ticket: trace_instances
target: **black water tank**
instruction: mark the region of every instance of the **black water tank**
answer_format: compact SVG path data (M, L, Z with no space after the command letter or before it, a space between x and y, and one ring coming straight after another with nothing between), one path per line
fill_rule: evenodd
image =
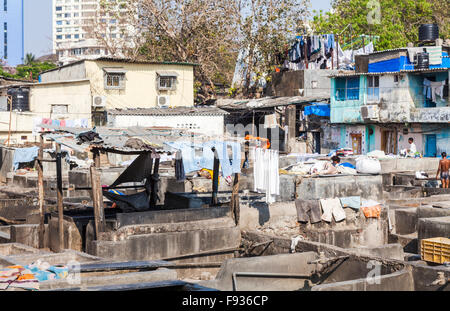
M12 98L12 110L15 111L29 111L29 89L27 88L12 88L8 90L7 94L11 96ZM10 111L10 105L8 105L8 111Z
M433 41L439 38L439 28L437 24L422 24L419 28L419 41Z
M429 54L427 53L417 53L417 61L415 67L415 69L428 69L429 67Z

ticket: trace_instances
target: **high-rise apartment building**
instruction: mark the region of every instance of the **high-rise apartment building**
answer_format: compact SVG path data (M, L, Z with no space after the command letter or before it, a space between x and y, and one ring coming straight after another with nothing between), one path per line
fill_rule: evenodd
M127 32L123 21L117 16L121 9L120 3L124 0L53 0L53 48L59 59L60 64L65 64L82 59L94 58L111 54L109 43L113 43L124 38Z
M24 0L0 0L0 47L0 58L10 66L15 66L22 63L24 58Z
M37 58L46 54L52 54L51 11L51 0L0 0L0 59L9 66L14 67L23 63L26 54L31 53Z

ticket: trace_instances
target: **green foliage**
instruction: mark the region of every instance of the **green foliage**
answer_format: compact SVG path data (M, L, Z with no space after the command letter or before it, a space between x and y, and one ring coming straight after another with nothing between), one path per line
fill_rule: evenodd
M421 23L437 23L440 27L440 34L442 38L446 38L450 35L449 30L450 19L449 14L449 1L433 0L335 0L332 5L333 9L333 13L328 12L324 14L321 12L314 17L312 24L314 31L318 33L333 33L337 34L342 32L348 24L352 24L352 33L347 29L340 38L340 43L348 42L360 35L375 35L380 36L380 40L376 44L376 49L381 50L402 47L406 46L408 42L417 42L418 38L418 29ZM370 23L371 12L375 10L373 5L379 2L380 14L380 23Z
M5 72L1 67L0 70L0 75L8 78L21 79L28 79L32 78L32 79L36 80L41 72L52 69L57 67L57 66L51 63L46 62L42 63L34 62L28 65L20 65L16 67L17 74L11 74L7 72Z

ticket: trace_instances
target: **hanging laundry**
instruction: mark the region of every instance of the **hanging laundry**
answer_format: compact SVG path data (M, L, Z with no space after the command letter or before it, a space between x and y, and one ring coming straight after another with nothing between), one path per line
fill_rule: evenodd
M297 218L299 222L311 222L312 224L317 223L321 221L321 214L320 201L318 200L303 200L297 199L295 202L297 213Z
M277 150L273 150L260 148L252 148L251 155L254 159L254 191L261 193L266 193L266 202L271 203L275 202L276 196L279 195L279 165L278 167L279 159L279 155Z
M431 99L434 103L437 100L436 95L440 96L441 99L443 99L444 91L445 81L433 82L425 78L423 82L424 88L423 94L427 99Z
M371 200L362 200L361 204L361 208L360 208L363 212L366 218L379 218L381 213L382 208L381 204L375 201Z
M351 208L355 210L359 210L361 205L361 197L359 196L353 196L351 197L344 197L340 198L340 200L342 207L346 208L347 207Z
M277 125L277 121L276 114L272 114L268 115L265 115L264 128L276 128L278 124Z
M14 150L13 164L14 170L18 169L20 163L26 163L34 161L37 157L38 155L39 147L33 146L35 147L25 148L18 148Z
M345 211L343 210L339 199L338 198L334 198L332 199L321 199L320 202L323 211L322 220L326 221L327 222L331 222L332 216L333 216L336 222L343 221L346 217Z

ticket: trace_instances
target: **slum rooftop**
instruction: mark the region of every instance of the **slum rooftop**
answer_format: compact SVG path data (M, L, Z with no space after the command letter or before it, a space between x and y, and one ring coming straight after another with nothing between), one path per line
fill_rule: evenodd
M281 97L274 96L270 97L266 97L258 99L217 99L217 107L222 109L239 110L248 110L258 108L271 108L281 106L285 106L297 104L307 104L313 102L320 102L329 101L329 97L317 96L297 96Z
M84 128L73 128L42 124L38 126L48 130L42 133L43 137L65 146L79 152L87 152L96 149L108 152L119 153L137 154L147 152L172 152L175 150L164 144L164 142L190 138L194 136L199 139L205 138L200 135L182 130L138 127L120 128L98 127L92 129ZM80 135L90 132L97 133L99 137L92 137L92 140L88 141L81 139ZM137 138L141 140L142 144L134 147L128 144L129 139Z
M110 57L100 56L101 57L90 59L84 59L73 62L51 69L41 72L41 74L58 70L62 68L68 67L88 61L101 61L110 62L125 63L142 64L165 65L169 65L192 66L199 66L199 64L186 62L168 61L157 61L143 60L127 58Z

